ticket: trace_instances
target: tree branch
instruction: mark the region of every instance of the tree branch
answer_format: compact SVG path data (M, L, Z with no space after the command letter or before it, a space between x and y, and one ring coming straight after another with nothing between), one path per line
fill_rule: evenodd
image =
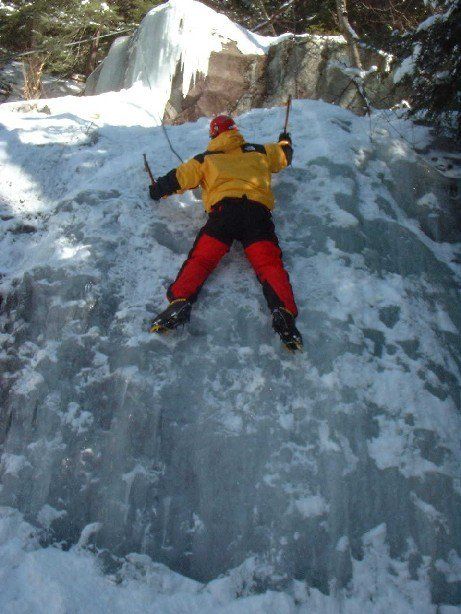
M277 34L274 27L272 23L272 21L267 12L264 2L264 0L259 0L259 3L261 7L263 14L266 18L266 22L265 23L271 26L273 33L276 37Z
M94 36L89 38L67 43L60 45L63 47L69 47L96 40L116 36L123 33L132 32L134 28L126 29L110 33L100 36ZM24 57L35 54L48 51L48 49L44 48L39 48L30 51L17 53L12 53L10 57Z
M270 24L272 25L272 21L281 15L298 0L289 0L286 2L274 12L272 16L269 17L266 12L267 20L259 24L253 29L253 33L261 29L265 26ZM273 32L275 33L275 28Z
M354 67L361 70L362 68L359 51L357 45L359 38L349 22L347 9L346 0L336 0L337 15L338 17L340 29L348 44L351 64Z

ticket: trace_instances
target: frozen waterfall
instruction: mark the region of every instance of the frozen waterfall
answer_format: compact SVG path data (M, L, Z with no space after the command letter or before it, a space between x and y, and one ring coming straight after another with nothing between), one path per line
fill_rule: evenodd
M170 0L167 4L163 4L151 10L146 16L133 37L120 37L113 44L107 57L87 84L87 90L95 94L132 88L137 92L147 89L151 96L150 106L158 117L163 117L165 107L170 97L173 78L179 66L182 74L182 94L186 97L198 74L206 75L211 52L221 52L223 45L234 44L242 54L262 55L270 44L279 38L256 35L232 22L229 18L194 0Z
M51 113L18 113L12 105L1 106L1 321L0 510L0 576L8 590L0 590L0 609L21 602L24 611L71 611L91 581L94 610L179 612L183 598L192 612L219 612L236 599L234 612L362 612L373 603L379 612L392 606L396 612L448 612L461 602L460 244L453 183L431 169L377 116L370 122L320 101L295 101L292 120L295 154L293 166L274 178L275 222L300 308L299 324L307 349L300 357L286 354L273 334L260 288L239 247L235 246L205 287L187 329L161 339L144 333L149 312L165 306L164 291L185 257L205 216L193 192L154 204L148 200L141 154L146 151L157 175L176 165L142 100L136 109L131 98L122 94L47 101ZM276 138L284 119L282 109L257 109L236 119L249 141L267 142ZM185 158L206 149L207 121L170 127L170 136ZM34 595L14 592L31 572L38 588ZM60 603L47 610L42 604L44 594ZM118 587L98 573L95 563L119 583ZM426 139L425 129L416 127L417 138Z

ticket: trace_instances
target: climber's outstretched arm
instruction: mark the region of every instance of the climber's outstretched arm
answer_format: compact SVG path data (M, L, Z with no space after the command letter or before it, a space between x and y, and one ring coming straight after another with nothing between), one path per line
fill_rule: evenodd
M186 190L196 188L201 182L203 175L202 164L194 158L172 170L165 175L158 178L155 184L149 186L149 194L152 199L157 200L175 193L180 193Z

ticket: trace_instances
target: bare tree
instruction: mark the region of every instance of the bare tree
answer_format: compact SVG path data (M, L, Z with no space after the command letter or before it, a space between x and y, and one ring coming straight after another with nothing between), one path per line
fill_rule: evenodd
M94 37L90 43L90 47L88 59L86 67L86 74L93 72L96 67L97 56L99 48L101 32L101 28L98 28Z
M272 22L272 20L267 12L267 10L264 3L264 0L259 0L259 4L261 8L263 15L265 19L265 24L269 25L275 37L277 33Z
M358 37L355 31L350 24L348 14L346 0L336 0L336 6L340 29L348 44L351 64L354 67L361 70L362 66L358 47L357 45Z
M288 0L283 4L267 19L261 23L256 25L256 27L252 28L252 31L255 32L270 24L275 33L275 29L273 25L274 20L277 18L290 8L291 8L293 4L297 0ZM264 11L266 16L268 15L264 6Z
M44 67L47 59L44 55L36 54L31 54L26 57L23 63L23 68L24 82L23 91L24 99L31 100L40 98L42 87L41 79Z

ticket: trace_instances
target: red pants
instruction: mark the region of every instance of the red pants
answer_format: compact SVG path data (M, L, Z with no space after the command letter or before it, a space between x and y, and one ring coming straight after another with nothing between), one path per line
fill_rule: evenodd
M282 257L270 211L263 205L244 198L226 198L214 206L205 225L200 231L191 250L176 279L169 288L167 294L169 300L184 298L194 302L203 284L230 248L234 239L241 241L246 255L251 263L262 286L265 297L270 309L283 306L296 316L297 310L288 274L283 266Z

